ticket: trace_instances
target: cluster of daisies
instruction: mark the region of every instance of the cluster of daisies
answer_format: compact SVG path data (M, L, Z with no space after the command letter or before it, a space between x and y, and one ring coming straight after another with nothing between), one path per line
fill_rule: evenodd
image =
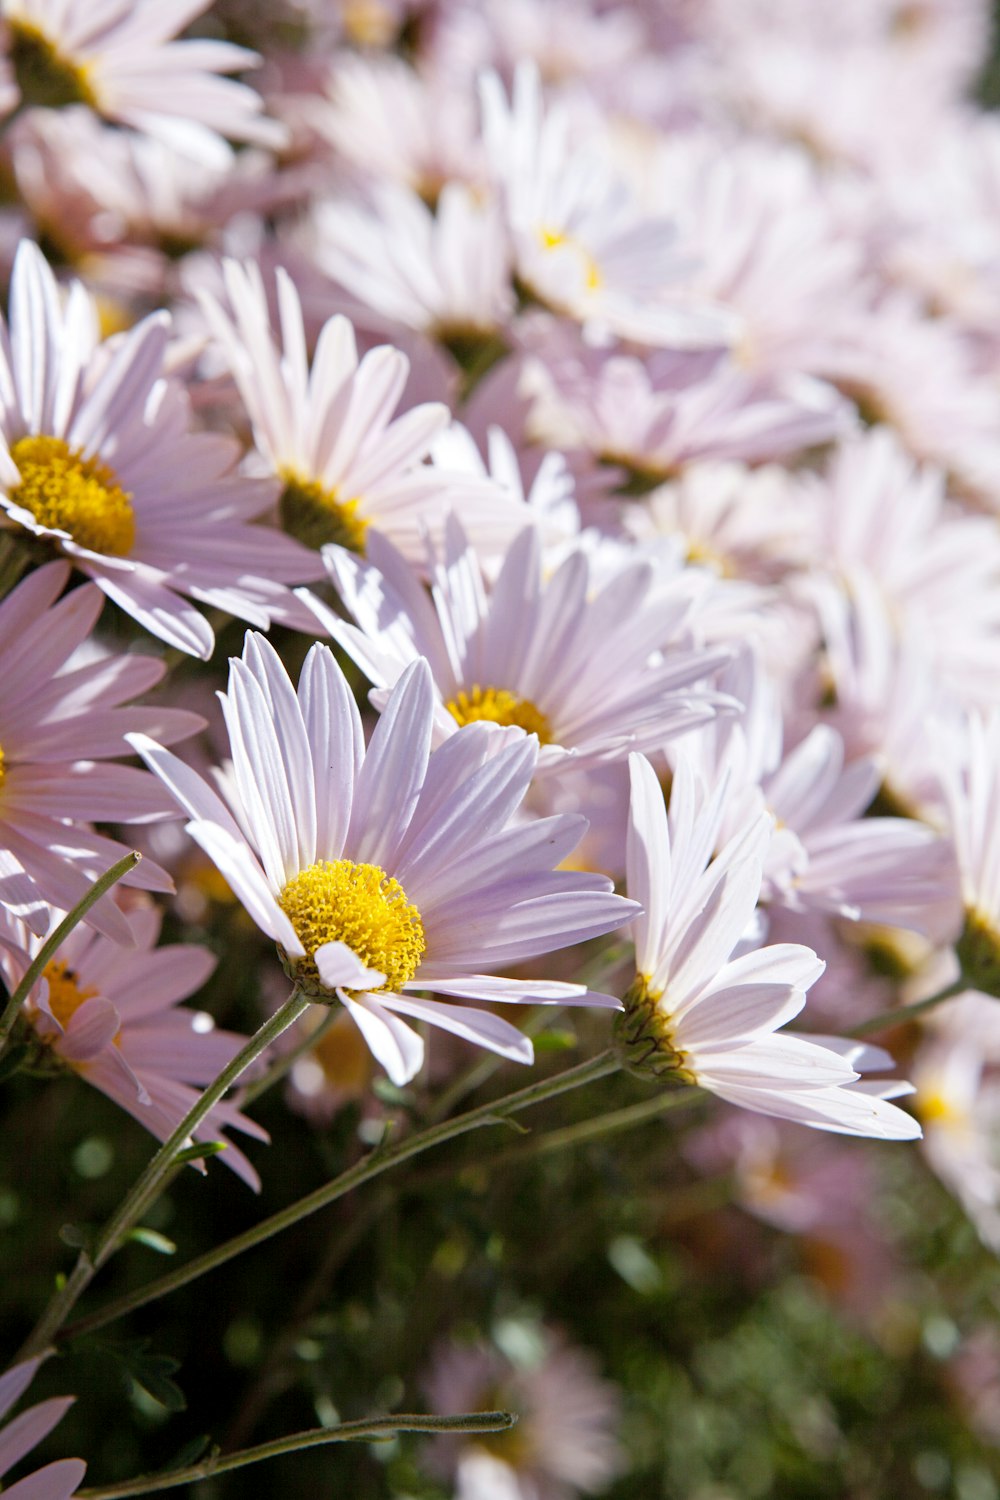
M917 1138L990 1245L1000 1240L1000 471L1000 125L969 101L988 44L985 0L850 0L833 8L784 0L365 0L218 0L2 0L1 145L12 190L0 216L9 297L0 348L0 973L13 994L54 927L133 843L148 857L90 911L31 988L15 1039L32 1062L75 1072L164 1139L244 1040L178 1003L199 990L216 962L203 946L157 945L163 906L193 845L211 862L315 1008L337 1006L394 1085L424 1068L429 1027L526 1064L533 1045L497 1004L605 1007L624 1065L651 1078L698 1085L745 1109L848 1135ZM191 657L213 683L215 629L235 616L252 627L222 695L223 764L210 770L171 670ZM198 1133L264 1135L235 1102L219 1103ZM579 977L609 933L618 962L593 989ZM64 1500L80 1475L57 1463L42 1500ZM910 1083L863 1033L904 1046ZM233 1145L223 1159L252 1185L256 1167ZM33 1370L2 1377L19 1394Z

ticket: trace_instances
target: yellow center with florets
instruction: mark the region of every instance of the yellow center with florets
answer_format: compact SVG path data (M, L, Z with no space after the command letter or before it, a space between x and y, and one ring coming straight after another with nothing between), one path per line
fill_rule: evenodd
M695 1074L688 1068L686 1054L675 1045L672 1021L668 1008L662 1004L663 992L650 991L648 976L638 975L623 999L624 1010L616 1017L615 1034L623 1066L629 1071L643 1077L661 1078L669 1075L692 1084L696 1082Z
M303 544L317 549L328 543L335 543L359 554L364 554L368 522L359 515L361 498L341 499L335 488L324 487L319 481L298 474L292 470L283 470L280 476L284 481L284 488L279 501L279 508L284 529Z
M314 955L320 946L335 941L343 942L362 963L387 975L381 990L396 991L414 977L427 944L419 910L407 898L402 886L379 866L345 859L319 862L302 871L284 886L277 900L306 951L304 958L284 955L287 970L305 993L323 999L331 993L320 977Z
M548 719L530 700L520 698L506 689L474 685L469 692L461 689L445 706L460 726L475 722L488 722L507 727L515 726L537 735L540 744L550 744L553 738Z
M130 496L119 484L112 469L71 449L62 438L42 435L21 437L11 448L11 456L20 473L22 481L10 491L10 499L32 514L43 527L67 532L79 546L110 556L126 556L135 541L135 518Z
M97 109L98 103L87 69L61 53L57 45L38 28L27 21L14 18L9 21L10 45L9 58L24 105L59 108L81 103Z
M52 960L42 972L48 984L50 1010L61 1026L65 1029L75 1013L85 1001L93 997L99 992L95 989L81 989L78 974L63 960Z

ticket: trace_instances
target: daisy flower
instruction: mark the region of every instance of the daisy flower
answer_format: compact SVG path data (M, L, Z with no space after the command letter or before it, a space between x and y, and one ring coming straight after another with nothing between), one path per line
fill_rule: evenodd
M772 821L766 812L754 818L709 861L720 828L722 803L719 793L704 802L692 773L681 763L674 776L668 816L657 775L644 756L629 756L632 792L627 839L628 891L645 908L634 924L637 976L626 997L620 1028L624 1057L644 1071L678 1076L747 1109L842 1133L896 1139L919 1137L918 1123L886 1100L911 1090L906 1083L859 1083L854 1066L891 1066L891 1059L877 1049L832 1038L813 1039L778 1033L805 1005L806 992L825 968L813 950L793 943L743 951L742 942L756 910Z
M352 324L339 314L324 324L310 370L300 298L287 274L280 267L276 273L280 328L280 346L271 329L265 286L258 265L225 262L225 284L233 311L232 319L209 295L202 295L203 309L228 361L252 423L257 447L266 467L284 482L279 506L286 529L311 547L334 541L363 552L369 532L384 532L412 556L423 557L425 527L439 528L448 509L463 515L479 534L511 534L516 512L504 492L487 479L450 473L422 462L436 437L449 424L449 410L441 403L425 403L392 420L407 380L409 364L402 352L387 346L372 349L359 363Z
M126 847L91 830L90 822L145 823L176 815L170 801L148 773L116 761L129 752L123 737L126 730L146 731L172 743L196 733L204 722L198 715L172 708L127 706L127 700L149 689L164 675L164 664L148 656L80 656L104 604L101 593L87 585L57 601L70 575L65 562L52 562L27 575L0 604L0 882L0 901L41 932L49 925L48 903L69 910L81 899L98 876L128 852ZM110 897L103 897L86 920L127 943L128 928ZM158 890L173 889L166 873L148 860L125 877L125 883Z
M439 742L465 724L477 722L519 727L539 736L539 772L618 758L638 742L656 744L712 717L720 700L708 687L708 679L729 657L728 647L714 650L692 646L684 635L695 604L689 577L665 585L648 562L632 559L596 587L589 558L579 550L571 552L547 581L543 574L541 541L536 527L528 527L509 547L492 589L488 589L476 551L455 519L448 522L443 556L431 567L432 603L406 561L380 537L365 562L338 548L324 549L324 559L344 604L359 626L343 623L320 600L309 601L320 620L380 690L391 687L412 661L425 656L435 679L435 733Z
M582 132L565 104L545 105L537 67L522 63L516 68L510 101L497 74L489 72L481 80L484 142L492 173L502 191L518 277L544 303L605 335L609 333L643 343L695 348L716 347L729 342L737 329L734 318L679 285L691 266L677 251L677 231L673 221L644 213L590 132Z
M0 1431L0 1479L48 1435L75 1401L75 1396L54 1398L38 1403L7 1422ZM74 1458L54 1461L2 1490L6 1500L70 1500L86 1473L86 1465L82 1460ZM28 1388L43 1359L37 1356L15 1366L0 1375L0 1419L4 1418Z
M988 714L972 713L958 725L940 726L937 735L939 780L945 801L948 826L956 857L964 923L955 949L969 986L1000 997L1000 819L997 814L1000 793L1000 711L995 709Z
M544 1328L525 1328L521 1347L509 1355L490 1345L449 1344L439 1349L425 1381L431 1409L440 1412L485 1410L508 1406L519 1414L516 1430L492 1435L441 1435L428 1446L427 1467L435 1474L454 1481L456 1500L570 1500L575 1494L604 1492L611 1480L622 1471L624 1455L616 1437L622 1408L617 1387L599 1377L594 1358L586 1351L566 1343L557 1332Z
M164 139L175 149L205 159L228 159L231 154L222 137L276 147L286 142L284 127L263 117L261 99L250 87L216 75L256 66L257 54L223 41L201 39L173 40L181 29L208 8L212 0L61 0L4 0L2 13L8 37L8 55L24 104L58 108L82 103L112 121Z
M616 1007L617 1001L570 983L508 979L485 973L618 928L635 912L602 877L557 870L586 830L586 819L567 815L509 827L531 781L538 750L536 739L512 728L500 739L484 725L472 725L432 752L433 692L427 663L415 661L398 682L365 750L357 706L329 648L317 643L306 657L297 695L269 642L251 631L241 660L233 660L224 706L233 759L229 805L183 762L140 734L131 742L192 818L187 829L215 863L262 930L276 941L287 970L301 991L325 1003L342 1002L394 1083L409 1081L423 1064L423 1041L401 1016L435 1025L521 1063L533 1060L531 1043L521 1032L492 1013L450 1003L451 997L518 1002L586 1003ZM423 990L449 998L422 999Z
M188 404L178 388L163 379L170 316L156 312L123 335L99 342L96 304L80 283L73 283L64 302L49 266L36 246L24 241L17 251L11 287L9 330L0 326L0 508L3 523L57 547L142 626L181 651L208 659L215 640L207 621L183 594L265 627L295 602L282 584L315 576L309 552L273 529L246 524L274 504L274 486L235 474L238 445L221 435L188 431Z
M123 913L132 946L126 949L81 925L74 929L47 966L21 1013L35 1034L40 1055L61 1062L114 1101L161 1141L166 1140L195 1103L201 1089L210 1084L247 1041L242 1035L216 1030L208 1013L174 1008L203 985L218 962L208 949L193 945L170 945L156 950L162 915L150 907ZM218 1103L195 1132L195 1140L225 1140L224 1161L256 1191L260 1180L251 1163L221 1132L234 1128L265 1142L268 1134L229 1103ZM0 909L0 974L12 994L43 941ZM53 913L53 928L62 915Z

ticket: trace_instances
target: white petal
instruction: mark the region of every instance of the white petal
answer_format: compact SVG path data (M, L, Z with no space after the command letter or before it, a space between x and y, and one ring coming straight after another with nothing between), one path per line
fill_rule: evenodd
M345 1006L358 1026L369 1048L395 1085L401 1087L413 1078L423 1065L424 1045L421 1037L397 1017L391 1013L373 996L368 994L354 997L342 990L340 996Z
M342 987L358 990L377 988L385 984L387 976L382 972L366 967L347 945L339 941L332 941L317 947L314 957L321 979L332 990Z

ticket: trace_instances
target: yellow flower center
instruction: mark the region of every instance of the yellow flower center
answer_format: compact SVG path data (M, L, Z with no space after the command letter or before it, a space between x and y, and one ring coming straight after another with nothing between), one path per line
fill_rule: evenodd
M360 497L341 501L335 489L328 489L315 480L304 477L286 469L280 474L285 486L279 501L280 513L284 529L303 544L317 549L328 543L335 543L359 554L364 554L368 522L358 514L361 503Z
M919 1090L913 1102L919 1117L925 1124L955 1127L968 1125L968 1114L942 1091L932 1088L926 1091Z
M301 872L285 885L277 899L306 951L306 957L285 957L287 968L304 992L321 998L330 994L320 977L314 956L318 947L330 942L341 941L368 967L386 973L386 983L378 988L395 992L413 978L426 947L423 925L418 908L408 901L401 884L376 865L343 859L332 862L322 860Z
M21 475L21 483L9 493L12 501L29 511L42 526L67 532L79 546L110 556L126 556L135 541L135 520L130 495L120 487L113 471L95 459L85 457L59 438L45 435L21 437L11 448L11 455Z
M14 18L9 21L10 41L9 57L21 95L26 105L59 108L81 103L97 109L97 100L86 68L63 56L55 43L32 23Z
M515 726L537 735L541 745L551 743L553 738L549 723L545 715L529 700L519 698L508 690L500 688L483 688L475 684L469 693L461 689L445 706L460 726L475 722L489 722L507 727Z
M566 246L572 248L580 258L583 264L585 275L585 284L588 290L595 291L599 289L603 280L600 269L595 259L579 243L574 237L562 231L542 227L538 232L539 241L544 249L551 250Z
M59 959L50 961L43 972L49 988L49 1004L52 1014L65 1030L72 1017L83 1003L98 993L97 989L80 989L78 974L64 961Z

